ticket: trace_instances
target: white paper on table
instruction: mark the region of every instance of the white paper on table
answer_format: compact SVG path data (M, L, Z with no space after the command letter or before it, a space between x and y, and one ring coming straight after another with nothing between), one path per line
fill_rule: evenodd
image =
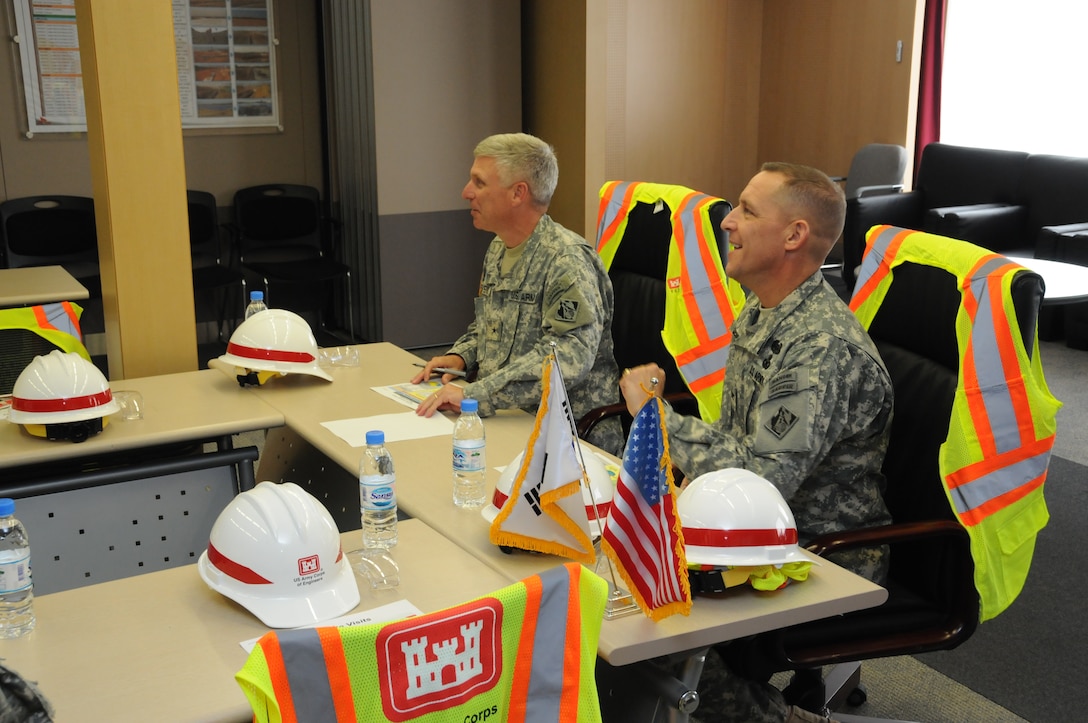
M407 600L401 600L378 607L300 627L294 629L302 629L319 627L331 627L354 626L375 623L389 622L422 615L424 613ZM242 648L248 653L252 651L260 637L239 642Z
M382 430L385 434L385 441L389 442L447 435L452 435L454 422L442 414L436 414L429 418L418 416L413 412L398 413L323 422L320 424L353 447L362 447L366 445L365 436L368 430Z

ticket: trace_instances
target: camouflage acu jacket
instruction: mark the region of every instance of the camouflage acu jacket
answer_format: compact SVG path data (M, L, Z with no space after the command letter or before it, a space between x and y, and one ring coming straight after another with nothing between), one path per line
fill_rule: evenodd
M669 410L666 416L673 462L690 478L724 467L744 467L775 483L794 512L802 544L817 534L890 522L881 494L884 481L880 469L886 450L891 419L893 394L889 376L871 339L818 271L774 308L764 310L751 295L733 329L723 393L721 418L712 426Z
M519 408L535 414L541 398L541 374L544 357L551 352L553 341L575 419L596 407L619 402L618 371L614 356L611 329L614 302L611 282L596 252L583 238L545 216L540 219L523 252L506 277L500 276L500 265L506 247L498 236L492 241L485 257L479 296L475 300L475 316L466 333L448 351L464 358L467 365L479 364L476 381L465 386L465 395L479 400L481 414L492 415L496 409ZM617 419L599 426L590 441L615 454L623 447Z

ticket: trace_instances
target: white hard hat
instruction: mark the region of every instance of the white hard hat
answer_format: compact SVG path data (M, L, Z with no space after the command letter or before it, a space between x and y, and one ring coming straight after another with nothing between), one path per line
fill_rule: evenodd
M582 493L590 526L591 536L596 537L601 535L601 528L610 510L614 492L614 485L605 465L591 447L579 442L581 449L581 456L591 487L582 486ZM524 457L523 450L503 469L490 502L481 509L481 513L488 522L493 522L501 509L508 499ZM594 501L597 507L594 512Z
M683 530L687 563L692 564L726 567L770 565L812 561L800 550L794 516L778 489L770 482L748 470L731 468L707 473L696 478L679 495L677 509Z
M118 412L120 408L113 396L106 378L96 366L78 353L55 350L46 355L35 357L20 374L13 387L9 420L14 423L26 425L30 433L54 439L68 439L79 442L101 431L105 416Z
M241 604L269 627L284 628L314 624L346 613L358 604L360 596L351 566L341 548L338 530L330 514L318 500L294 483L277 484L266 481L236 496L220 514L212 528L208 547L198 560L199 575L210 588Z
M246 374L239 374L239 383L246 384L248 373L257 372L258 383L263 383L268 375L263 375L259 372L269 372L283 376L290 373L306 374L332 381L332 377L319 364L319 351L316 340L308 323L299 315L285 309L268 309L255 314L241 323L231 336L226 353L219 357L221 361L243 370Z

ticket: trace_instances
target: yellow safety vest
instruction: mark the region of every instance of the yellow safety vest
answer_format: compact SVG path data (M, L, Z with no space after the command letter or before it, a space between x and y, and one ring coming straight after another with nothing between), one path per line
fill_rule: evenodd
M610 267L625 231L629 215L638 202L653 204L663 202L670 208L673 232L667 261L665 315L662 337L665 347L673 357L686 384L698 401L702 420L715 422L721 414L721 396L732 326L746 298L740 283L726 277L709 215L710 207L720 199L681 186L641 182L611 181L601 187L597 235L597 250L606 268Z
M956 323L960 365L948 436L940 448L939 468L953 511L969 533L983 621L996 616L1015 600L1022 588L1030 566L1036 535L1050 519L1042 491L1056 429L1056 413L1062 404L1051 395L1044 378L1037 339L1023 340L1009 291L1015 273L1024 268L988 250L963 242L951 247L943 237L889 226L871 228L851 307L867 329L890 286L892 270L903 261L943 268L956 276L962 300ZM1033 351L1029 360L1027 346L1030 342Z
M65 352L77 352L90 362L90 356L83 344L79 321L83 308L72 302L64 301L28 307L11 308L0 310L0 329L25 329L37 334Z
M551 721L600 723L601 717L595 679L596 650L607 596L606 581L576 563L568 563L530 577L477 600L431 614L386 624L315 628L271 632L261 637L236 678L251 703L255 721L278 723L321 721L409 720L427 723L458 721L531 723Z

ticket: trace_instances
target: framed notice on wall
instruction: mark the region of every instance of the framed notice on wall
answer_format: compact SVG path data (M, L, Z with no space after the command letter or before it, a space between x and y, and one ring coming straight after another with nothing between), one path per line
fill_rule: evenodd
M279 126L272 0L172 0L182 127L193 128ZM43 132L86 132L86 120L74 0L16 0L16 19L28 119L28 135Z

